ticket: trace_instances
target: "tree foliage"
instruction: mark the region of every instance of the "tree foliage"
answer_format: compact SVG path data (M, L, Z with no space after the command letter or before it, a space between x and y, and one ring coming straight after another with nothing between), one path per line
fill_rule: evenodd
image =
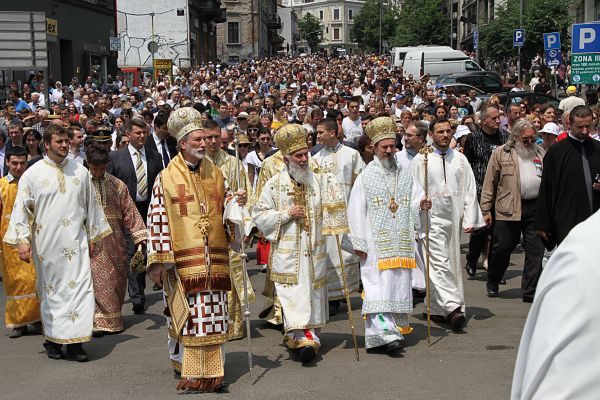
M298 20L298 26L300 33L301 39L306 40L312 52L315 53L319 44L322 40L322 32L319 19L311 13L307 12L299 22Z
M366 0L360 12L354 17L352 25L350 29L350 37L352 41L357 42L360 48L369 52L376 52L379 48L380 7L382 7L381 14L381 40L389 43L395 34L395 27L397 23L398 14L395 8L383 4L378 0Z
M533 58L537 52L544 52L543 33L560 32L562 49L566 51L570 48L570 29L573 19L567 11L574 0L528 0L523 13L523 29L525 29L525 40L522 53L526 60ZM517 54L517 49L512 46L513 30L519 28L519 0L508 0L498 7L495 18L482 25L480 29L480 49L485 57L497 62L502 61Z
M394 46L438 45L449 45L450 41L450 23L449 18L443 8L447 0L408 0L403 5L401 10L393 43Z

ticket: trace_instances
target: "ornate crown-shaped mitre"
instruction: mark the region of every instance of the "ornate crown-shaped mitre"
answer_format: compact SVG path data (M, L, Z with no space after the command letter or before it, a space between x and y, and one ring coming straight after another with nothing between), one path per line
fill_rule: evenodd
M168 123L168 128L170 135L174 137L178 141L191 132L195 130L203 129L202 120L200 112L191 107L183 107L176 110L169 116Z
M367 135L371 140L372 144L374 145L378 142L385 139L396 139L396 133L397 129L395 121L390 117L379 117L374 119L366 125L365 130Z
M301 149L308 147L307 140L307 132L301 125L295 124L286 124L277 131L274 138L275 145L279 148L284 155L289 155Z

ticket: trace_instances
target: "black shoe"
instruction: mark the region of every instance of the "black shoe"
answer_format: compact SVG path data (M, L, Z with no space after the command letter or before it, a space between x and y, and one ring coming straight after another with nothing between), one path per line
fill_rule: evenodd
M62 351L62 345L52 342L47 341L42 345L45 347L48 358L57 360L59 359L63 359L64 355Z
M142 315L145 314L145 309L144 305L140 304L134 304L133 307L133 313L138 315Z
M24 336L28 334L27 326L25 326L21 327L13 328L9 334L9 338L18 338Z
M43 334L43 326L42 322L39 321L32 324L32 328L33 334L35 334L39 335Z
M488 283L486 286L487 295L488 297L493 298L498 297L498 292L499 290L497 285L493 285Z
M335 300L333 301L329 301L329 316L332 317L336 315L339 311L340 306L340 302L339 300Z
M467 273L468 277L467 279L472 280L474 280L476 276L476 265L474 264L467 264L465 268Z
M503 279L498 283L501 285L506 285L507 283L508 282L504 279Z
M77 343L73 344L68 344L67 347L67 356L72 359L78 362L84 362L89 360L89 356L88 355L83 348L81 343Z
M466 317L464 313L462 312L460 307L458 307L458 308L448 315L448 321L453 331L462 331L466 323Z
M532 295L523 295L523 302L526 303L533 303L534 300L534 296Z
M153 286L153 290L155 291L159 291L162 290L162 286L155 283Z
M386 344L385 347L385 351L388 353L395 353L401 350L402 348L402 344L400 340L395 340L391 342Z
M92 332L92 337L97 338L99 338L105 336L106 332L98 330Z
M299 349L299 357L302 363L308 363L312 361L316 356L316 351L313 347L309 346L304 346Z

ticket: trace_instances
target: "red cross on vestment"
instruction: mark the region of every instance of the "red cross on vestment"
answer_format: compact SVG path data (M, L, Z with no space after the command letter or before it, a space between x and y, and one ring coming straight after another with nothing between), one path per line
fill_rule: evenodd
M187 204L194 201L194 195L186 196L185 184L177 184L178 193L178 197L171 197L171 203L179 205L180 216L188 216L188 211Z

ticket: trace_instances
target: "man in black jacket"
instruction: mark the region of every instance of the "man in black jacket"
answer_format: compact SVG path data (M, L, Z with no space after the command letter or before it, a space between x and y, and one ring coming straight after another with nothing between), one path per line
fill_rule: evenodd
M128 188L134 202L145 223L148 209L151 196L150 192L156 177L163 168L161 155L155 151L144 147L147 137L147 125L141 118L133 118L126 128L126 132L130 139L128 146L111 153L108 172L124 182ZM133 311L137 314L143 314L145 310L145 273L133 273L129 272L128 281L129 294L133 305ZM135 249L130 236L126 236L129 258L134 254Z
M170 160L177 155L177 144L175 139L171 136L169 134L167 123L169 117L169 113L165 111L159 111L154 119L154 129L153 133L149 135L144 145L147 150L151 150L160 153L163 168L166 168Z

